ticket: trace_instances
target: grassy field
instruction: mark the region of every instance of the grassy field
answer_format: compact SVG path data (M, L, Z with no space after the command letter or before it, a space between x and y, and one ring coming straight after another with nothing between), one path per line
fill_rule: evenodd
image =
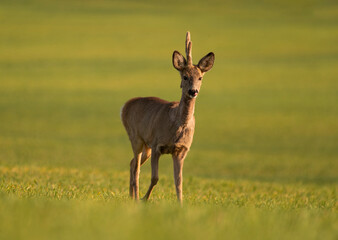
M338 214L337 201L338 179L338 4L334 1L189 1L101 1L1 0L0 5L0 239L260 239L338 239ZM148 204L134 204L128 197L129 162L132 156L128 139L120 120L120 108L128 98L139 96L157 96L171 101L180 99L179 77L171 62L173 50L184 52L185 31L189 30L192 35L194 63L211 50L217 55L214 67L206 76L196 104L196 130L193 144L184 165L184 207L176 205L171 156L162 156L160 162L160 179ZM150 163L141 168L141 193L144 194L150 182Z

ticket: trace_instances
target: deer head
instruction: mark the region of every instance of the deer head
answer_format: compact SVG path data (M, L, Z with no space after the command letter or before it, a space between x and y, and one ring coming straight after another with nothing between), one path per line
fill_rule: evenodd
M201 86L202 80L204 74L211 69L214 63L215 56L213 52L209 53L201 59L197 65L192 64L192 43L190 39L190 32L187 32L186 37L186 42L185 47L187 60L178 51L174 51L172 60L173 62L173 66L180 72L181 78L181 82L182 94L190 98L196 98L199 92Z

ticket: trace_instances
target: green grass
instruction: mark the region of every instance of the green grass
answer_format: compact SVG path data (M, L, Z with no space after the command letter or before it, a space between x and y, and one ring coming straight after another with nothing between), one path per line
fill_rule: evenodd
M185 185L190 187L185 191L185 202L183 208L176 204L173 181L167 177L162 178L150 202L135 204L128 198L127 182L128 174L115 171L88 171L75 169L24 167L1 168L0 172L3 177L0 187L2 191L0 198L1 203L0 228L3 239L31 237L35 239L77 239L108 238L129 239L140 238L145 239L157 237L168 239L176 238L181 239L193 238L198 239L218 239L224 236L231 239L304 239L334 239L337 235L337 220L336 189L335 185L265 183L257 181L235 180L222 180L191 177L186 179ZM141 190L146 191L145 185Z
M170 3L148 1L12 1L2 0L0 7L0 239L133 239L137 238L190 239L336 239L338 235L337 202L338 174L338 78L338 5L333 1L170 1ZM184 165L184 208L177 206L172 173L172 162L169 156L162 156L160 162L160 180L148 204L134 204L128 197L128 172L131 150L127 136L120 121L120 108L128 98L139 96L157 96L169 100L180 99L179 77L171 62L171 55L174 50L184 51L184 37L187 30L192 33L194 63L210 51L216 52L215 67L205 76L196 107L196 128L194 142ZM145 193L150 180L150 164L146 164L141 171L141 193Z

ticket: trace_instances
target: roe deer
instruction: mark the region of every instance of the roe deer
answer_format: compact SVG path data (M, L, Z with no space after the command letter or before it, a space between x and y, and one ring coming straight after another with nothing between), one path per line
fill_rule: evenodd
M158 180L158 162L161 154L172 154L174 170L174 177L178 202L182 203L182 171L184 160L190 148L193 138L195 126L194 110L196 98L200 89L203 75L212 68L215 58L214 53L211 52L201 59L197 65L193 65L191 52L192 46L190 39L190 33L187 31L186 40L186 60L178 51L174 51L172 58L173 66L180 72L182 93L180 102L170 102L154 97L140 97L131 99L125 103L121 111L121 118L130 140L134 156L130 163L130 195L134 200L139 200L139 179L140 167L151 155L151 167L152 171L151 182L148 190L143 199L148 200L151 193Z

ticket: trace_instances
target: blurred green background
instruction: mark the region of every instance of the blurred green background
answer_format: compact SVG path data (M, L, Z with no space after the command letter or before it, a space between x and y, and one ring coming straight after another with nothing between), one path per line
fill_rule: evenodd
M185 32L190 30L193 42L193 58L195 63L209 51L215 52L216 58L214 67L206 76L196 106L196 131L193 145L185 163L185 175L218 178L237 178L279 181L337 181L338 125L337 93L338 59L338 6L335 1L154 1L45 1L41 0L23 1L1 0L0 8L0 165L5 166L27 165L32 166L108 169L127 171L132 154L127 136L120 121L120 108L128 98L139 96L156 96L172 101L180 99L179 76L176 70L172 67L171 56L174 50L184 51ZM160 174L172 174L172 163L169 156L163 156L160 165Z
M338 230L337 197L338 183L338 1L320 0L284 0L260 1L240 0L181 1L35 0L0 0L0 239L178 239L237 239L264 240L279 239L336 240ZM196 128L193 145L185 161L184 174L184 208L177 207L172 172L172 162L169 155L162 156L160 162L160 180L148 204L133 204L128 198L129 164L132 154L128 138L120 120L120 108L130 98L138 96L156 96L171 101L180 100L180 80L178 72L173 68L171 57L174 49L183 53L186 30L191 32L193 45L193 58L195 63L211 50L216 54L214 69L206 74L196 105ZM150 181L150 164L145 164L141 172L141 193L145 192Z

